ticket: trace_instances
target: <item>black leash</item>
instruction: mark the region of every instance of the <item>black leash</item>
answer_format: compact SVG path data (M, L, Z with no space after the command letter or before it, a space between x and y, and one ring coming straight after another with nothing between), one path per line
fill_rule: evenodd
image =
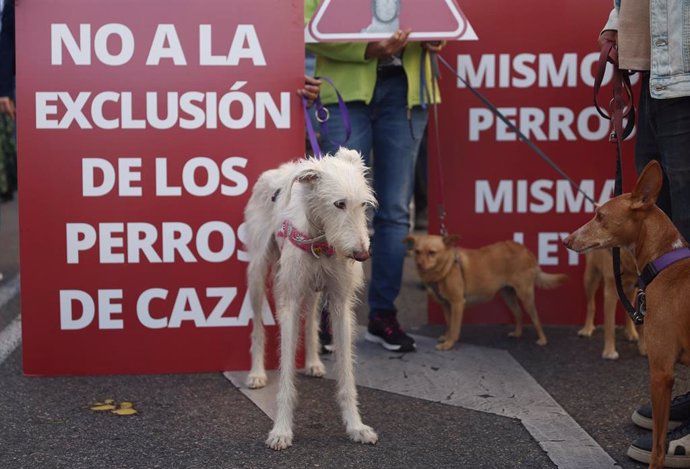
M635 122L635 113L630 75L624 71L620 70L618 64L618 52L615 42L610 42L602 48L598 64L598 70L594 87L594 105L601 116L611 121L613 128L609 140L616 144L616 172L614 190L614 196L622 195L622 143L632 132ZM644 323L645 310L644 297L638 295L637 308L628 300L622 285L622 275L620 257L620 247L612 248L614 274L617 293L624 308L635 324L640 324ZM607 63L611 63L613 67L613 98L609 104L609 113L604 112L598 102L597 98L605 72ZM627 124L623 127L623 120L627 117Z
M438 55L438 61L442 64L456 77L494 114L509 128L518 135L519 139L525 143L541 158L565 179L592 204L597 203L571 178L542 150L533 142L519 130L519 128L503 115L488 99L469 84L464 78L460 76L446 60Z

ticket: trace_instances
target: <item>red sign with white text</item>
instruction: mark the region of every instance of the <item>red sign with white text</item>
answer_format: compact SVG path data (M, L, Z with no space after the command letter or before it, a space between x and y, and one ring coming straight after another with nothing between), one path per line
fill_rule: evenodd
M22 0L17 7L18 81L20 170L21 274L24 372L33 375L137 373L248 369L251 309L246 293L243 210L254 182L262 171L304 154L303 120L296 91L303 83L303 11L301 2L278 2L267 0L204 0L192 4L179 0L96 2L89 0ZM263 315L275 346L276 328L268 307ZM276 365L273 353L268 366Z
M612 195L615 170L615 146L609 142L609 121L599 117L593 105L593 86L598 57L597 38L609 14L611 3L592 0L563 2L543 0L528 2L465 0L461 4L481 40L473 42L452 42L440 53L455 71L496 105L502 113L548 155L596 202L602 202ZM568 251L561 245L560 238L592 217L593 206L488 109L448 70L441 66L441 93L443 102L438 106L441 162L440 173L436 149L430 148L430 204L431 232L438 233L437 204L442 200L447 211L448 232L460 235L460 247L475 248L510 238L523 243L536 255L542 269L548 272L564 272L570 276L569 283L555 290L536 290L536 303L542 322L549 324L578 324L583 322L586 307L582 283L584 257ZM488 304L472 306L464 314L468 323L513 323L512 315L499 299ZM636 179L633 162L633 144L624 143L624 190L630 190ZM436 323L444 321L439 308L433 305L429 318ZM606 104L612 96L611 86L601 90L600 102ZM433 128L429 134L430 145L436 147ZM610 70L604 82L610 82Z

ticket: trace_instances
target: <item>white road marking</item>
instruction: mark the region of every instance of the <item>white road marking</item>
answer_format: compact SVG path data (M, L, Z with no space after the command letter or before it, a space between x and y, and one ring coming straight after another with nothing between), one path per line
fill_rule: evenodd
M17 275L3 285L0 286L0 308L4 307L4 305L14 298L18 294L20 287L19 275Z
M276 397L278 389L278 371L267 371L268 383L264 388L258 389L250 389L246 387L246 379L249 373L248 371L238 372L231 372L227 371L222 374L273 421L275 421L276 411Z
M0 364L21 344L21 319L18 315L7 327L0 332ZM19 290L19 274L0 287L0 308L2 308L18 294Z
M617 464L599 445L536 381L509 353L502 350L463 344L448 352L435 351L436 340L415 335L418 351L396 359L375 345L365 342L361 333L357 343L357 359L356 372L358 385L411 397L518 419L559 468L614 468ZM225 376L271 418L275 415L275 395L277 391L277 372L269 372L269 385L261 390L250 390L243 385L247 372L225 372ZM327 378L333 378L334 361L326 356L324 360L329 370Z
M21 344L21 321L20 316L17 316L7 327L0 332L0 364L2 364L7 357Z

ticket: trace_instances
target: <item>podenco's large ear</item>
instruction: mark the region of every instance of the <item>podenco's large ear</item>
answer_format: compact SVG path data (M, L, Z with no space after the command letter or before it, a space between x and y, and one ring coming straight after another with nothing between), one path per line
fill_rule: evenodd
M663 177L661 167L657 161L650 161L639 176L631 196L632 203L630 208L634 209L647 209L655 204L663 183Z
M403 244L405 244L408 251L413 250L416 242L416 238L414 235L410 235L403 239Z
M457 244L460 238L460 236L455 234L451 234L444 237L443 240L444 244L448 247L455 247Z

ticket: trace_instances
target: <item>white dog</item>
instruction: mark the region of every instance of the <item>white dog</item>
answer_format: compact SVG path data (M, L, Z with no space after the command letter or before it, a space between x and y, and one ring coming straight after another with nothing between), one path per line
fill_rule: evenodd
M353 368L353 306L357 291L363 284L363 270L361 262L369 258L369 239L366 221L366 209L376 203L372 190L366 180L366 169L358 152L341 148L336 154L322 159L307 159L289 163L263 173L255 185L245 211L249 256L248 283L253 312L252 365L247 384L251 388L264 387L267 380L264 365L265 340L261 312L265 299L266 276L271 273L281 337L280 376L277 398L277 418L266 442L271 449L280 450L292 445L293 410L297 399L294 383L296 346L298 341L300 314L305 314L306 374L322 378L325 368L318 355L317 307L323 294L329 306L334 336L338 381L338 398L347 432L351 440L373 444L379 439L373 429L362 423L358 408Z

